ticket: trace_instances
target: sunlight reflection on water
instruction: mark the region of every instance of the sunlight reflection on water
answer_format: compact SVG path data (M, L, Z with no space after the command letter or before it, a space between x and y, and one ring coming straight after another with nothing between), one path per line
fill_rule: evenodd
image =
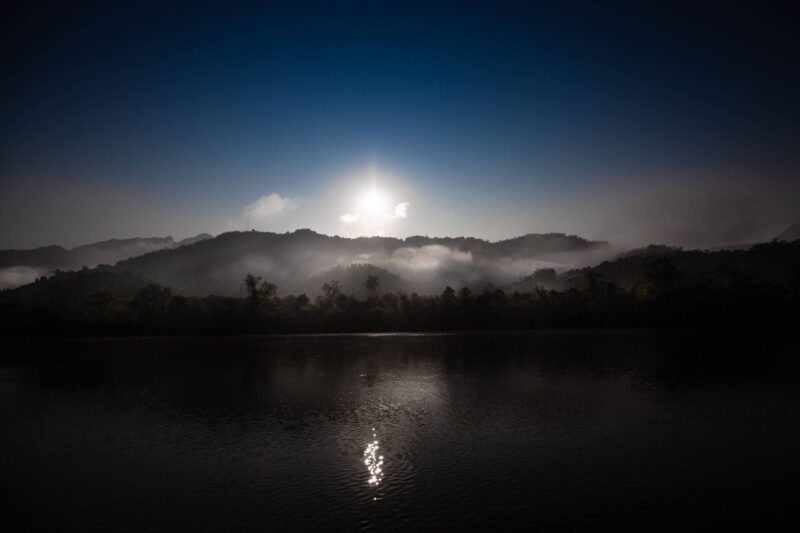
M376 486L380 484L383 478L383 455L379 455L379 451L380 447L374 427L373 429L373 438L372 442L368 443L363 455L364 455L364 462L367 468L369 476L368 483Z

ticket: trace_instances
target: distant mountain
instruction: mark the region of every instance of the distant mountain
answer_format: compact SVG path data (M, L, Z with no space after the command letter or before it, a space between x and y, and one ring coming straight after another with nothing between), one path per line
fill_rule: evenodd
M471 291L441 285L427 295L411 294L419 286L372 264L352 264L328 269L305 280L315 292L273 295L263 291L193 298L180 288L152 285L152 280L116 266L60 272L14 290L0 291L0 336L41 336L292 333L310 333L545 328L703 326L797 326L796 310L800 301L800 242L776 241L755 245L746 251L687 251L655 245L595 266L558 273L554 268L541 268L518 282L501 286L470 286ZM269 252L294 245L293 234L237 234L159 252L126 261L133 264L155 256L158 261L172 279L179 280L193 268L191 279L208 280L208 272L218 272L220 255L211 253L221 245L236 246L270 243ZM282 273L286 282L301 280L298 262L284 250L271 256L274 265L289 264L284 270L272 269L265 281L275 282ZM425 257L445 257L444 249L465 263L471 252L456 251L439 244L425 244L417 248L398 248L400 258L434 247ZM177 254L183 261L194 258L193 249L204 249L211 262L199 264L166 261ZM365 298L367 276L378 277L377 298ZM321 298L314 298L321 285L339 281L339 294L326 287ZM423 263L429 275L446 279L432 263ZM334 238L301 233L301 237L324 243ZM345 238L342 246L364 246ZM371 244L390 246L392 242L377 240ZM236 276L227 280L242 287ZM307 254L301 260L310 262L314 259ZM291 249L298 254L303 246Z
M386 237L350 238L323 235L308 229L282 234L263 232L231 232L187 246L163 249L119 262L114 268L172 287L181 292L192 295L221 294L238 294L245 274L252 273L276 284L280 293L317 293L321 274L337 268L360 264L369 264L405 281L412 290L437 292L446 284L458 286L508 282L530 273L540 266L559 265L563 267L596 263L596 258L610 255L609 243L586 240L580 237L561 234L535 234L494 242L473 238L442 238L419 236L400 239Z
M800 223L795 223L773 238L778 241L792 242L800 239ZM746 250L754 246L754 243L744 243L742 244L720 245L709 247L709 250L715 251L724 250Z
M28 283L37 277L48 274L54 270L76 270L85 266L91 268L103 264L113 264L119 261L158 250L190 245L213 237L206 233L176 242L172 237L156 237L106 240L69 249L54 245L27 250L0 250L0 289Z
M796 223L790 226L776 237L777 240L781 240L789 242L792 242L800 239L800 223Z
M111 239L68 249L55 245L26 250L0 250L0 269L15 266L42 267L57 269L75 269L86 266L91 268L100 264L113 264L120 260L140 255L157 250L193 244L213 237L205 233L176 242L172 237L157 237L121 239Z
M746 250L750 248L755 244L752 243L744 243L740 244L720 245L708 247L708 250L712 251L735 250Z
M196 236L187 238L176 242L175 245L177 247L190 245L201 241L213 238L213 235L206 233L202 233Z
M684 275L699 276L709 276L716 279L737 279L744 280L753 279L770 280L790 285L800 282L800 242L773 242L750 245L747 249L707 250L685 250L663 246L651 246L623 254L612 260L603 262L595 266L571 270L563 273L558 279L569 287L586 280L587 274L599 281L612 283L624 289L630 289L643 273L651 269L655 259L666 261Z

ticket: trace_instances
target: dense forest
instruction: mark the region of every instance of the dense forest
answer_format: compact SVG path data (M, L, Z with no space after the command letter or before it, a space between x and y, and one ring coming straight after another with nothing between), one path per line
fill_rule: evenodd
M396 289L396 279L381 280L377 270L366 269L360 295L346 292L337 279L323 283L319 295L311 298L304 294L279 296L274 283L249 274L242 280L240 296L187 296L126 272L101 268L55 273L22 288L0 292L0 326L4 335L122 335L300 333L616 327L770 325L797 325L800 318L800 241L763 243L744 251L702 252L653 247L587 268L560 273L545 268L507 287L444 287L440 294L426 295Z
M615 252L608 243L560 233L530 234L494 242L470 237L438 237L414 236L403 239L387 237L367 237L349 238L325 235L306 229L289 232L231 231L214 237L204 234L177 242L173 238L141 238L103 241L68 250L56 245L29 250L0 250L0 289L20 287L56 270L74 270L84 267L127 272L172 289L183 295L201 297L211 295L235 296L241 288L241 281L248 272L267 278L278 285L280 295L305 293L312 297L317 296L323 283L339 279L347 293L364 297L363 276L356 282L352 278L358 274L347 267L359 264L373 270L379 270L384 291L416 291L427 294L439 293L445 285L458 286L491 282L504 285L533 270L534 266L557 266L561 269L577 265L590 265L613 256Z

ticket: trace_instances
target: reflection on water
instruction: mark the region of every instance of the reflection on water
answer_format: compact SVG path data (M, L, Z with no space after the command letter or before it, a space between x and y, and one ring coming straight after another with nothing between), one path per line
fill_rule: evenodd
M379 451L380 447L374 427L373 429L373 440L369 443L364 451L364 462L367 468L369 474L368 483L376 486L380 484L383 478L383 465L384 459L383 455L379 455Z
M140 531L163 530L218 531L498 530L627 529L795 529L800 517L795 488L800 480L800 334L791 331L691 332L564 332L510 334L368 337L356 336L136 339L0 344L0 523L4 531Z

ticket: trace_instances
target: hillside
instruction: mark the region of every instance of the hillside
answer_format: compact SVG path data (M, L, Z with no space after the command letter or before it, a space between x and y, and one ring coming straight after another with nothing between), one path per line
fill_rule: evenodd
M310 289L306 295L313 297L319 294L324 283L338 282L343 293L363 299L369 296L369 292L364 285L368 276L375 276L378 280L378 286L375 294L381 294L403 292L410 292L414 289L409 283L398 276L384 269L368 264L355 264L345 267L341 266L331 269L311 278L306 284Z
M156 237L106 240L69 249L55 245L25 250L0 250L0 288L11 288L28 283L55 270L76 270L85 266L91 268L103 264L110 265L122 260L163 249L170 249L193 244L213 237L204 233L193 237L177 241L170 237Z
M103 268L98 269L84 269L74 272L63 271L51 276L39 278L34 282L10 291L2 293L17 300L22 300L30 302L43 302L61 306L72 305L82 305L96 298L99 293L118 299L130 299L150 282L127 272L119 272Z
M710 279L753 280L767 281L773 283L796 282L800 271L800 240L791 243L776 241L769 243L756 244L747 249L710 251L700 250L686 250L661 246L652 246L627 253L613 260L603 262L596 266L565 272L560 278L566 282L575 282L587 276L610 283L624 289L629 289L641 278L642 274L651 270L654 264L667 262L683 276L704 276Z
M270 279L257 279L247 289L240 278L234 295L193 296L176 287L156 285L146 278L112 266L61 273L14 290L0 292L0 335L112 335L359 332L368 331L421 331L579 327L659 327L668 326L797 325L797 307L800 300L800 242L774 241L742 251L702 252L652 246L591 267L559 273L547 267L508 285L441 286L428 294L417 294L414 284L374 265L362 264L334 267L306 280L314 289L306 294L294 293L275 294ZM372 292L367 291L364 283L370 275L380 280ZM170 250L150 255L170 256ZM212 243L205 241L193 246L204 247ZM186 254L192 247L177 249Z
M85 266L92 267L102 264L113 264L121 260L162 249L168 249L193 244L213 237L204 233L187 239L176 241L170 236L166 237L158 237L119 239L112 239L85 245L70 249L55 245L25 250L0 250L0 268L5 268L17 266L38 267L53 269L77 269Z
M789 242L800 240L800 223L795 223L782 232L776 236L776 240L781 240Z
M299 230L291 233L233 232L177 249L165 249L119 262L114 268L172 287L186 294L197 295L215 294L226 295L234 294L240 289L243 276L249 272L275 283L280 294L317 292L320 274L331 269L356 264L370 264L405 280L419 292L438 292L443 285L480 285L488 282L501 283L516 279L522 273L532 272L537 266L553 263L565 266L591 263L597 255L611 255L608 244L560 234L531 235L495 242L472 238L440 238L416 236L405 239L378 237L350 239L319 234L309 230Z

